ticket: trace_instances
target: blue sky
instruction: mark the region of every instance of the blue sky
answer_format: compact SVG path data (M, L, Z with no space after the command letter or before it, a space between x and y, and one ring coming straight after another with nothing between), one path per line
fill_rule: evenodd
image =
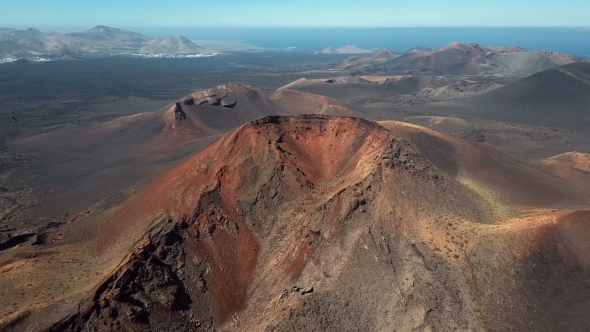
M275 26L292 27L463 27L483 26L504 27L543 26L547 27L590 26L590 0L584 0L438 0L306 0L218 0L214 1L188 0L142 0L103 0L99 1L77 0L0 0L0 26L18 28L36 27L45 30L56 30L62 32L87 29L100 24L122 28L161 27L270 27Z

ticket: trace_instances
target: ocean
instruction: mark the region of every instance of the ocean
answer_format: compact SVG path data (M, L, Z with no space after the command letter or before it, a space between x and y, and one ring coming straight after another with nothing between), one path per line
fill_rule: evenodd
M590 57L590 28L450 28L446 27L440 28L274 28L208 28L127 28L130 30L153 36L182 35L190 39L199 40L217 40L240 41L267 48L281 49L294 47L305 50L319 50L329 46L339 47L344 45L351 44L365 49L380 48L386 48L401 51L413 46L432 47L440 47L455 41L462 43L476 43L486 46L519 46L529 50L544 49L572 54L580 56Z

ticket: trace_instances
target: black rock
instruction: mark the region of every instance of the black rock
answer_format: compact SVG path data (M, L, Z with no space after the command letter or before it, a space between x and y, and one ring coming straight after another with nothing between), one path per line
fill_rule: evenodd
M175 119L177 120L181 120L186 119L186 114L182 109L181 104L178 102L177 101L175 108L174 113L175 111ZM194 105L194 101L193 99L193 103Z
M237 102L235 101L231 101L223 100L221 103L222 106L226 108L232 108L236 106Z

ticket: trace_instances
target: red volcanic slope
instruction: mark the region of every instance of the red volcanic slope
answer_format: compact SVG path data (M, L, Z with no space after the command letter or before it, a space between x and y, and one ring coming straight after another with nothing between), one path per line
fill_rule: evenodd
M556 179L500 154L420 127L393 122L378 124L355 118L311 115L294 117L268 117L242 125L196 155L144 185L119 205L104 205L83 218L41 238L42 246L15 248L0 263L4 295L0 299L0 326L25 329L50 327L55 330L102 329L138 330L193 329L231 331L360 329L375 330L469 330L520 331L530 329L574 330L587 326L590 290L589 277L590 251L582 244L590 241L590 212L579 207L589 205L588 198Z
M581 189L586 191L590 196L590 154L573 151L551 157L536 162L549 173L555 176L575 185Z

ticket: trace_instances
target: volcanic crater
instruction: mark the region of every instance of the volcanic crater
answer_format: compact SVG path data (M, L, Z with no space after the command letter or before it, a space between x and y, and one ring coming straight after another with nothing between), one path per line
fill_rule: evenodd
M14 303L1 303L0 329L69 331L92 330L246 330L250 331L337 330L416 330L511 331L578 328L589 324L590 292L586 247L573 245L590 241L585 225L590 219L587 197L563 183L499 153L416 126L393 122L379 124L358 118L304 115L292 117L269 116L241 125L210 146L141 186L117 205L103 204L78 220L46 234L38 246L12 248L0 261L5 293L14 294ZM552 205L556 196L532 196L525 199L504 199L512 186L524 190L536 185L559 194L561 210ZM502 166L502 181L492 182L486 169ZM20 282L25 275L35 281L23 288ZM526 180L514 183L508 180L528 173Z

